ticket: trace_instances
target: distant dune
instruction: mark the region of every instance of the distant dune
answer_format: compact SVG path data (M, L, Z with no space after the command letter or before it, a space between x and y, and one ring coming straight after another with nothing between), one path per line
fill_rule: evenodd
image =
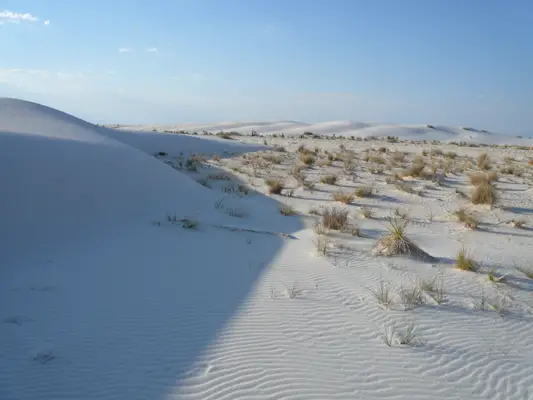
M292 121L281 121L263 122L253 121L251 122L224 122L208 124L196 124L192 123L165 125L119 125L120 129L133 130L150 130L154 129L171 131L204 132L234 131L244 134L249 134L253 131L266 135L282 133L289 136L300 135L307 131L320 135L334 135L347 137L394 136L404 140L436 140L445 142L454 141L463 141L469 143L498 144L533 145L533 138L513 136L485 131L467 127L463 127L423 125L399 125L370 123L350 121L335 121L315 123L307 123Z

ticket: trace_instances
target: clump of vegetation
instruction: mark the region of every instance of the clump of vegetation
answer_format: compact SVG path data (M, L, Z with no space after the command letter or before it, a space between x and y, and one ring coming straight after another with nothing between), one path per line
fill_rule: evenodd
M467 213L465 209L462 208L458 210L453 214L460 220L458 221L463 222L466 227L470 229L476 229L479 225L479 221L474 217L471 214Z
M373 190L373 188L371 187L360 187L356 189L355 190L355 196L360 197L358 198L363 198L372 196Z
M341 231L345 229L348 221L348 212L349 211L333 207L329 209L325 209L322 215L322 223L324 227L328 229L337 230Z
M483 153L479 154L476 160L477 165L479 169L484 170L489 170L491 167L491 161L487 153Z
M372 250L372 253L376 255L390 256L401 255L411 255L416 257L416 258L428 260L433 260L433 258L426 253L410 240L406 237L406 231L409 221L401 219L391 219L389 222L388 232L377 241Z
M386 164L386 160L383 157L379 156L371 156L370 158L369 156L369 161L370 161L377 164Z
M457 158L457 153L451 151L444 153L444 157L450 159L454 160L453 159Z
M413 163L413 164L409 169L405 170L402 174L403 177L424 178L430 177L429 176L429 175L425 170L426 165L425 163L420 161L417 161Z
M496 201L496 192L494 187L487 181L482 183L475 186L471 194L471 202L476 205L480 204L484 204L493 205Z
M336 201L338 201L345 204L350 204L353 200L353 195L348 193L344 193L343 191L339 191L333 194L333 199Z
M316 160L315 156L311 154L301 154L300 157L300 161L306 165L309 165L307 166L314 164Z
M389 283L380 280L378 287L375 289L368 289L370 293L378 303L380 305L386 308L390 308L394 301L394 294L392 285Z
M487 174L487 179L489 182L493 182L498 180L498 175L497 171L489 171Z
M285 216L291 216L296 214L296 210L293 207L289 206L283 206L279 208L281 214Z
M533 159L532 159L528 161L528 165L531 166L533 166Z
M271 178L266 180L267 187L270 194L281 194L281 193L285 186L284 185L279 179L275 179Z
M329 241L327 237L322 235L317 237L316 241L314 241L316 248L317 254L320 256L326 256L328 251Z
M463 248L458 252L457 259L455 266L456 268L465 271L469 271L476 272L480 269L478 265L473 259L468 256L465 248Z
M483 173L474 173L469 175L469 179L471 184L473 185L477 185L488 182L487 175Z
M372 218L372 209L369 207L364 206L362 207L361 208L361 215L363 218L370 219Z
M335 185L335 184L337 180L337 176L335 175L326 175L322 177L321 176L320 182L324 184Z

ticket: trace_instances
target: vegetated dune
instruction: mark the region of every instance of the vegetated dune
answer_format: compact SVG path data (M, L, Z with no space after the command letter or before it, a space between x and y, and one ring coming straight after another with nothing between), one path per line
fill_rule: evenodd
M120 126L121 129L132 130L159 130L178 131L183 130L191 133L207 131L213 133L221 131L232 131L244 134L249 134L254 131L260 134L278 134L282 133L289 136L300 135L307 131L319 135L327 135L363 137L375 136L379 137L390 136L397 137L402 140L435 140L445 142L451 141L484 144L496 144L533 145L533 138L513 136L478 130L473 128L462 127L420 125L400 125L369 123L350 121L331 121L312 124L292 121L275 121L271 122L233 122L206 124L197 124L153 125Z
M0 232L0 399L199 399L388 399L409 400L458 399L523 400L533 393L533 363L530 250L533 202L528 150L369 141L244 136L227 139L156 132L115 130L96 126L50 108L14 99L0 99L0 176L2 184ZM499 207L472 206L466 197L472 171L476 171L476 156L490 152ZM404 182L398 174L422 159L436 169ZM472 270L454 269L456 254L466 245ZM371 254L377 243L407 254L388 258ZM406 231L400 234L388 230L391 216L405 221ZM478 222L478 229L467 229L459 219L457 209ZM285 186L280 195L267 193L273 181ZM312 166L294 168L311 151ZM416 258L408 254L417 248L432 257ZM190 166L193 154L205 154L198 166ZM377 131L379 126L364 125L356 130ZM350 199L342 204L334 199L340 194ZM363 188L370 188L365 196L356 195ZM335 176L329 184L323 177Z

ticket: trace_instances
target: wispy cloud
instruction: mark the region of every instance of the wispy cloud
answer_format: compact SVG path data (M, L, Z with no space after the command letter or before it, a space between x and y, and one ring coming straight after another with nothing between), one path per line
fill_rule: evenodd
M13 12L6 10L0 12L0 24L6 23L10 23L31 22L38 22L39 18L28 13L21 13Z
M44 23L44 25L50 25L50 20L45 20Z
M132 49L131 48L121 47L123 48L119 48L118 51L120 53L128 53L132 51Z
M147 52L156 53L158 52L158 49L155 47L151 47L146 49Z

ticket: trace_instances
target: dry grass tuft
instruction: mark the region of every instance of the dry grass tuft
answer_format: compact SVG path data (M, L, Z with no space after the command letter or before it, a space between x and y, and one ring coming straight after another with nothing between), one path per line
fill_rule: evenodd
M348 221L348 211L340 209L333 207L330 209L325 209L322 215L322 223L324 227L328 229L337 230L341 231L345 229Z
M279 179L275 179L271 178L266 180L267 187L270 194L281 194L282 190L284 189L284 185Z
M336 201L338 201L345 204L350 204L353 200L354 196L352 194L341 192L343 191L339 191L333 194L333 199Z
M354 192L355 196L360 197L358 198L363 198L372 196L373 192L373 188L371 187L360 187L354 190L356 191Z
M471 194L471 202L476 205L480 204L484 204L493 205L496 201L496 192L494 187L490 183L486 181L486 182L476 185L474 189Z
M416 257L416 258L434 261L433 257L423 251L406 237L406 231L409 221L401 219L391 219L389 222L388 233L380 238L371 251L375 255L391 256L400 255L411 255Z
M469 179L471 184L473 185L477 185L485 183L488 181L487 176L486 174L482 173L474 173L469 175Z
M426 164L422 162L418 161L417 161L408 169L404 171L403 170L402 176L404 177L423 178L427 178L428 174L425 170Z
M281 214L285 216L291 216L296 214L296 210L293 207L289 206L283 206L279 208Z
M528 165L531 166L533 166L533 159L532 159L528 161Z
M467 228L472 229L476 229L479 225L479 221L474 217L468 213L467 213L465 209L462 208L457 211L453 214L459 219L459 221L464 223Z
M465 271L469 271L476 272L480 269L479 268L478 264L471 258L467 255L465 248L463 248L458 252L457 259L455 266L456 268Z
M300 157L300 161L304 164L309 166L310 165L314 164L316 160L315 156L311 154L301 154Z
M493 182L498 180L498 175L497 171L489 171L487 174L487 179L489 182Z
M487 170L491 168L491 161L487 153L482 153L477 157L476 162L476 163L479 169L483 170Z
M320 182L324 184L336 185L335 184L336 182L338 177L335 175L326 175L322 177L321 176Z

